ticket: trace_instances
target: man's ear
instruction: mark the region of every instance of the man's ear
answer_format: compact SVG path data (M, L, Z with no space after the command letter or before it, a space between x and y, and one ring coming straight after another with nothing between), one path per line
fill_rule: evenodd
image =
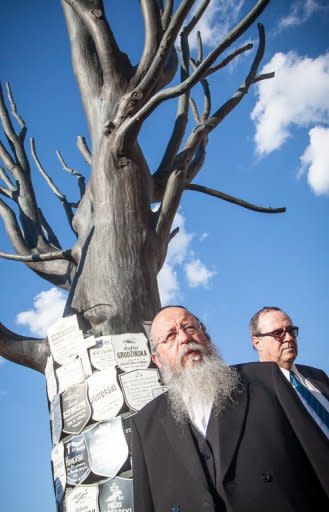
M258 351L260 347L260 338L256 336L252 336L252 344L254 349Z
M160 368L162 366L159 358L156 354L157 353L153 353L151 356L153 363Z

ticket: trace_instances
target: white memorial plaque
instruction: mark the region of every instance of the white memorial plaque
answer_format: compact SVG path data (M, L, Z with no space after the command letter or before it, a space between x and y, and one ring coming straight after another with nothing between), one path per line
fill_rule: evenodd
M59 367L56 371L56 375L58 380L59 386L59 393L61 393L70 387L74 385L85 381L85 376L81 358L79 357L72 360L66 364Z
M71 485L75 485L81 483L88 477L90 473L90 469L88 459L87 449L83 435L73 437L69 440L64 443L65 462L67 478L67 483Z
M159 390L160 386L160 376L157 369L147 369L143 370L136 370L119 375L124 395L126 402L130 409L138 411L155 397Z
M115 368L109 368L104 370L94 372L93 375L88 378L88 389L89 399L91 403L93 412L92 416L94 420L99 421L110 419L116 416L122 407L124 403L123 395L117 381L117 377Z
M109 367L113 367L116 365L116 361L113 346L111 342L112 337L113 336L110 335L96 338L96 346L90 350L90 356L91 362L94 367L99 370L105 369Z
M67 512L99 512L98 501L98 485L93 485L91 486L77 486L67 495L65 499Z
M53 444L57 444L61 436L62 430L62 416L61 411L60 396L56 394L51 402L50 407L50 416L51 424L52 438Z
M52 356L48 356L47 362L45 370L45 374L47 386L47 391L49 402L51 402L57 392L57 383L55 375L54 366L54 364Z
M72 316L61 318L52 326L48 329L48 339L52 355L56 362L60 364L65 364L70 359L78 354L81 348L81 344L84 340L82 330L80 332L76 315L72 315Z
M70 434L79 434L88 422L91 416L91 408L87 394L87 383L83 383L70 387L67 391L63 393L62 398L63 420L63 431Z
M132 479L117 477L99 485L99 500L101 512L133 512L133 490Z
M130 371L135 369L148 368L151 361L151 357L146 336L142 333L125 333L127 334L112 335L112 342L114 349L117 363L120 369L124 371Z
M52 450L51 454L51 458L53 470L53 476L55 491L56 500L59 502L61 501L64 494L65 489L66 485L66 475L64 459L64 448L63 443L58 443Z
M128 457L128 447L122 425L121 418L118 417L98 425L88 431L83 433L86 441L90 466L93 472L98 475L113 478L120 470L125 463Z

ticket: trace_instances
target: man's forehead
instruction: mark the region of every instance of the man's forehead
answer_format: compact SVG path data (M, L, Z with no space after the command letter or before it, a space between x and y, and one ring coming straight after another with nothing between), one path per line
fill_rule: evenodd
M185 309L180 307L169 307L159 312L155 318L152 325L152 329L153 331L163 327L169 327L174 324L178 321L189 320L194 320L195 316L192 313Z
M292 322L289 316L283 312L281 311L271 310L265 312L260 315L259 320L259 325L282 323L282 322L287 323L287 322L291 324Z

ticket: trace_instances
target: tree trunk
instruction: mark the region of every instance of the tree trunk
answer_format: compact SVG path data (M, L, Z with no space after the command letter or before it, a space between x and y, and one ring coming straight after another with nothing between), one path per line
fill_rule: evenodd
M132 147L127 155L120 157L112 139L104 137L94 158L92 174L85 197L76 214L74 222L78 235L78 242L72 252L78 266L68 303L71 312L81 313L91 326L94 334L129 332L141 329L141 320L150 320L158 309L160 304L157 282L157 274L159 270L159 258L154 230L152 226L151 195L151 186L150 175L142 154L137 144Z

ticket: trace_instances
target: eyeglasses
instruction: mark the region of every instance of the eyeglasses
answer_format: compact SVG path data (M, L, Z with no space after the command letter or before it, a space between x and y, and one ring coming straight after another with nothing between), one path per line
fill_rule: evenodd
M196 324L187 324L176 327L167 333L157 338L155 341L156 346L161 344L168 346L173 346L178 338L179 332L181 329L187 336L191 336L201 333L202 328L200 323Z
M290 334L292 337L297 338L299 330L299 326L286 326L288 327L277 329L276 330L266 333L259 333L254 335L257 337L271 336L278 341L282 342L284 340L286 333Z

